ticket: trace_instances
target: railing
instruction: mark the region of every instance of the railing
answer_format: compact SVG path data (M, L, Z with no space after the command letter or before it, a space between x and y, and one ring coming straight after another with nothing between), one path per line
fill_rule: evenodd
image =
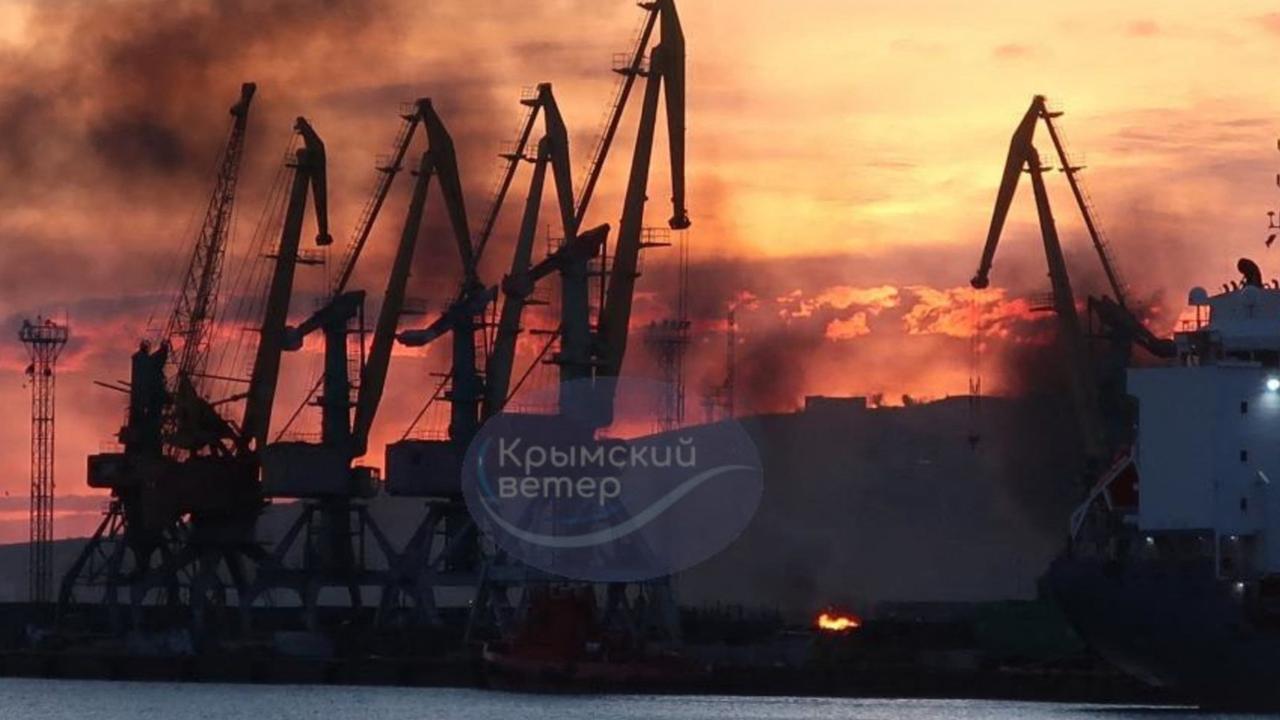
M278 436L276 442L302 442L316 444L322 442L322 434L317 431L289 431Z
M636 74L643 75L648 72L649 58L647 54L641 57L639 63L634 63L635 57L635 52L616 52L612 54L611 70L616 73L621 74Z
M1056 301L1052 292L1043 292L1033 294L1027 297L1028 303L1032 312L1051 312L1056 310Z

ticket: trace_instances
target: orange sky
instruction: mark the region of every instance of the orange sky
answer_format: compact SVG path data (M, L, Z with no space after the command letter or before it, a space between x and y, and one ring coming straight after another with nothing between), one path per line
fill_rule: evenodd
M1271 84L1280 33L1280 14L1263 2L1034 3L848 0L684 1L680 6L688 40L691 311L699 331L689 366L694 395L723 372L722 317L730 302L740 305L742 403L749 410L787 409L811 392L939 395L965 392L969 373L967 280L976 264L1009 135L1035 92L1060 107L1071 147L1089 166L1085 178L1123 270L1139 296L1154 299L1167 328L1191 284L1219 285L1243 253L1273 266L1262 244L1279 161ZM575 166L582 169L613 88L609 57L625 49L641 14L630 2L604 0L441 2L304 2L165 3L158 0L48 3L0 0L0 238L0 315L13 330L25 315L68 312L76 338L59 377L58 494L69 498L59 534L82 532L98 510L83 486L84 456L109 439L122 417L119 397L90 383L126 377L128 348L168 311L173 259L188 252L193 219L207 199L210 166L225 131L225 110L243 79L260 83L241 191L238 241L247 242L296 113L309 117L329 144L334 234L345 239L368 189L372 158L390 143L398 102L430 94L459 144L475 224L493 177L494 153L515 127L521 87L552 80L573 135ZM1020 195L992 278L998 293L988 301L992 355L1029 332L1025 297L1047 289L1028 195ZM0 356L0 398L14 410L0 419L0 487L21 509L28 471L25 362L16 338ZM443 356L399 355L375 443L398 437L426 394ZM356 280L377 295L405 203L394 195ZM588 222L616 222L632 136L625 125ZM1055 176L1056 213L1078 281L1098 277L1067 194ZM671 309L663 257L653 251L636 305L641 320L661 317ZM423 251L415 273L418 294L440 302L457 259ZM659 144L651 189L650 222L659 225L669 214L664 148ZM488 276L501 272L519 193L506 213ZM25 534L23 521L0 517L0 540ZM296 385L304 385L314 358L292 358ZM986 388L1002 389L997 358L987 358ZM637 342L632 355L639 372L651 366ZM290 410L300 391L291 385L281 391Z

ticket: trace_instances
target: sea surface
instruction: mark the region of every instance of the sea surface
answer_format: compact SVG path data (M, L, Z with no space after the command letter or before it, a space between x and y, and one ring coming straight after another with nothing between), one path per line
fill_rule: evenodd
M1216 715L1185 709L959 700L839 699L790 697L760 698L713 696L537 696L475 690L365 687L230 685L0 679L0 719L101 720L203 718L222 720L289 720L293 719L354 720L414 719L423 720L770 720L1100 720L1137 718L1155 720L1266 717L1245 715Z

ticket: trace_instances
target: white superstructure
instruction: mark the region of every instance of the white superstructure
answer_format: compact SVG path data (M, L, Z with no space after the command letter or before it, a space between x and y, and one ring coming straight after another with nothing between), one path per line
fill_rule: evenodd
M1280 484L1280 440L1280 289L1264 286L1256 280L1211 297L1202 287L1191 290L1189 301L1196 311L1196 322L1175 336L1178 349L1177 362L1171 366L1128 370L1128 392L1139 403L1134 459L1139 480L1137 524L1150 543L1173 534L1211 539L1220 575L1247 579L1280 572Z

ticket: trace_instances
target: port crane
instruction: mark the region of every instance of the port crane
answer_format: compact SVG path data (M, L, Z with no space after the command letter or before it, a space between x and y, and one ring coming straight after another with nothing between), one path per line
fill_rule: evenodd
M368 438L385 385L397 320L405 304L405 290L425 208L430 179L452 161L452 144L428 98L420 98L400 110L401 123L389 155L377 162L375 182L332 278L328 301L300 325L285 327L280 346L283 351L297 351L307 336L318 331L324 338L324 371L286 425L286 429L313 399L322 411L320 443L282 441L284 431L262 449L262 492L266 498L299 500L300 512L270 553L262 558L257 577L240 606L247 625L251 606L270 591L281 588L295 591L307 627L318 626L318 597L323 587L346 587L353 608L362 607L361 587L381 583L364 557L367 537L387 560L396 553L363 502L380 490L376 469L352 464L367 452ZM355 269L419 128L424 128L429 147L418 164L414 188L369 351L365 357L363 324L365 291L348 289ZM353 364L348 354L351 321L359 319L360 362Z
M153 555L169 553L169 537L174 529L176 497L159 498L171 488L146 489L147 481L164 475L179 454L193 454L203 446L222 456L224 447L208 438L209 432L195 430L202 425L215 428L213 438L232 434L215 411L212 423L207 404L201 402L193 389L205 367L221 269L229 234L255 83L243 83L238 101L230 107L231 127L219 161L213 188L174 307L157 348L144 341L132 358L131 381L123 386L106 385L129 396L126 422L119 435L124 452L89 457L89 486L111 489L112 498L102 521L63 579L59 591L59 616L70 608L77 587L95 585L103 588L102 602L110 607L113 624L120 625L117 588L126 587L151 567ZM177 364L171 379L166 377L166 366Z
M1045 96L1035 96L1012 136L984 249L971 285L978 290L988 288L997 247L1021 176L1025 173L1030 177L1052 291L1052 308L1059 321L1059 340L1065 355L1073 399L1089 465L1095 470L1110 460L1110 454L1122 443L1114 426L1125 423L1107 423L1102 402L1121 403L1123 366L1127 363L1131 346L1136 342L1158 357L1169 357L1175 351L1170 341L1156 337L1132 311L1128 292L1078 176L1083 167L1070 162L1056 120L1062 113L1048 109ZM1087 304L1091 317L1097 317L1112 341L1112 358L1119 357L1120 386L1100 396L1097 372L1076 302L1044 179L1046 169L1033 141L1038 124L1044 124L1107 279L1113 297L1090 298ZM1117 363L1112 361L1109 375L1114 376Z
M401 124L393 143L391 153L376 164L377 175L373 187L357 221L355 228L338 263L328 295L331 300L341 294L349 284L357 264L382 208L403 165L404 158L422 121L422 104L427 100L419 99L403 108L400 114ZM310 403L314 400L324 381L323 375L318 378L292 414L285 426L286 431ZM283 430L278 437L283 437Z
M517 149L503 157L508 161L494 200L475 245L472 244L454 145L445 125L436 118L431 136L432 162L441 179L441 189L462 273L461 285L455 300L426 328L396 333L396 316L387 316L379 328L388 357L393 339L408 347L422 347L448 334L451 339L452 367L448 378L452 387L447 395L451 406L448 440L404 440L386 447L387 489L390 495L428 499L426 514L403 549L392 557L382 590L379 623L389 622L394 609L405 599L410 599L420 614L435 621L435 587L471 585L475 579L463 557L476 539L457 492L462 453L479 426L484 384L478 368L477 336L487 308L496 299L497 290L480 282L477 264L523 155L523 147L533 129L537 108L533 106L521 131ZM433 548L440 534L452 536L445 552ZM429 569L428 557L448 555Z
M486 383L482 413L486 418L495 415L507 403L522 315L538 281L561 267L572 251L566 252L566 248L577 248L578 217L575 206L567 129L555 99L551 83L543 83L538 86L534 97L523 102L531 104L530 118L535 118L541 109L545 120L545 133L531 159L533 170L509 273L501 283L503 302L492 350L486 365ZM562 248L551 257L561 256L561 260L547 259L534 268L532 264L532 254L548 168L552 171L563 241ZM517 146L517 152L524 153L527 136Z
M557 271L561 282L560 348L552 360L561 367L561 383L597 377L615 377L620 373L625 353L640 252L663 243L646 242L643 222L660 101L664 102L670 158L672 215L667 224L674 230L689 228L685 183L685 39L674 0L640 3L647 15L636 45L624 65L614 68L622 80L571 216L568 210L564 187L572 185L567 169L556 171L555 179L564 236L562 248L538 267L538 273ZM578 242L577 229L582 226L635 82L645 79L636 139L611 266L602 269L601 308L593 329L589 311L589 261L605 251L608 229L604 225L583 236L588 242ZM532 290L523 270L528 237L524 234L536 220L528 205L510 275L504 281L504 302L489 379L488 407L496 413L509 386L510 353L523 304L522 295ZM540 146L528 201L532 204L542 185L538 167L544 149L553 168L567 164L567 142L560 141L563 125L549 85L539 86L540 105L547 108L548 125L544 148ZM606 426L611 416L607 401L599 423ZM660 41L650 49L655 30Z
M686 205L685 170L685 74L686 56L685 39L674 0L660 0L644 5L651 13L641 44L629 67L623 71L625 77L643 76L646 82L636 140L613 259L598 328L602 377L619 376L625 355L640 252L643 248L643 223L660 96L664 99L670 159L672 216L667 222L671 229L682 230L691 226ZM660 26L660 41L651 49L647 68L642 66L643 48L655 22Z
M397 496L427 497L428 511L404 549L390 585L384 591L383 621L401 598L409 599L422 620L437 620L434 590L444 586L476 586L476 532L460 496L461 457L472 436L458 434L458 424L451 423L449 437L443 440L403 440L388 447L388 491ZM607 225L584 232L532 267L527 266L533 242L540 183L535 169L534 192L530 195L510 273L501 286L506 298L493 346L486 364L482 416L487 419L500 410L506 402L521 312L535 284L571 263L584 266L603 244L609 230ZM456 303L428 328L401 335L408 345L428 342L466 323L483 309L482 304L493 303L497 287L478 294L479 304ZM454 346L454 373L469 366L458 363L458 346Z
M215 314L219 269L226 241L253 85L247 84L232 111L232 129L194 256L169 325L181 342L173 385L164 374L174 350L166 338L155 348L145 341L133 357L130 383L120 390L130 395L126 422L119 435L124 451L90 455L88 485L112 491L112 500L101 524L62 580L59 602L63 613L79 600L77 591L101 590L100 604L106 606L113 625L120 628L120 592L126 591L133 624L141 623L144 604L160 600L173 607L186 604L198 635L209 607L226 605L231 588L239 601L247 597L250 581L246 562L256 562L263 556L253 532L263 503L258 482L258 452L267 433L271 406L279 376L279 354L294 272L297 267L308 193L314 198L318 245L328 244L324 144L307 121L298 117L294 129L302 144L288 161L292 186L278 243L273 251L274 269L259 332L258 349L245 393L217 401L205 399L196 385L213 377L202 370L207 357L209 324ZM225 418L216 405L243 399L245 412L239 424Z
M162 336L169 345L166 357L175 364L168 386L171 401L164 407L163 435L170 453L181 452L189 454L211 453L224 456L233 451L234 428L222 418L206 399L210 337L215 322L223 263L232 230L233 213L250 107L256 91L256 83L243 83L239 101L231 107L232 129L220 162L213 191L174 307Z
M457 328L458 308L484 306L470 295L494 296L497 290L476 284L475 265L483 251L518 162L523 158L540 111L545 118L546 134L531 162L536 165L510 273L503 281L504 310L495 339L495 350L486 368L485 416L500 410L509 386L514 340L525 301L531 290L528 268L533 231L537 221L537 204L545 179L545 165L552 167L564 240L561 250L538 267L538 278L557 270L562 278L562 313L577 313L562 318L561 347L557 362L567 368L561 378L582 377L598 366L605 376L616 376L622 367L640 251L645 248L643 220L660 99L665 101L672 179L672 230L690 227L685 198L685 39L673 0L640 3L647 15L636 46L625 65L614 70L623 78L572 213L568 194L572 185L568 164L567 134L549 83L541 85L521 102L530 108L514 149L506 155L508 165L474 253L459 239L464 274L463 289L453 307L427 329L402 333L400 341L419 347ZM596 331L591 332L582 267L582 258L594 257L593 242L576 242L577 232L586 214L636 80L643 77L646 84L620 226ZM462 355L454 361L452 403L459 405L458 378L476 365L465 357L473 344L455 340ZM475 426L470 408L461 419L455 408L451 424L453 437L469 437ZM469 386L460 399L465 408L472 397ZM649 51L655 29L660 33L660 42Z
M434 588L451 585L475 585L474 564L464 558L474 556L475 533L460 497L461 458L483 419L497 412L506 402L521 315L535 284L559 267L560 260L581 250L576 234L567 133L550 85L545 83L520 100L529 109L514 148L503 156L507 165L473 252L466 234L465 211L460 196L446 196L464 280L456 298L428 327L399 333L397 340L408 347L422 347L448 334L452 339L449 401L452 407L448 435L444 440L402 440L387 447L388 491L395 496L428 498L428 511L403 551L383 594L382 618L386 619L395 605L408 598L424 619L435 620ZM512 264L512 270L500 287L481 284L476 266L521 160L535 164ZM548 168L553 174L566 242L553 256L530 268L544 185ZM492 348L484 359L476 348L476 332L489 306L496 301L500 289L506 298ZM543 117L546 130L534 158L525 154L538 117ZM602 243L606 230L589 235ZM436 543L441 534L447 539L443 546ZM482 376L478 369L482 359L486 370Z
M559 258L554 255L538 268L539 273L554 270L561 278L560 347L553 360L561 367L561 382L595 376L616 377L620 372L625 352L640 251L662 243L646 242L643 222L660 101L664 102L670 158L672 215L667 224L675 231L689 228L685 183L685 39L674 0L639 3L647 14L635 47L614 71L622 78L571 215L564 192L572 184L567 168L554 171L564 240ZM637 79L646 81L619 228L608 269L602 267L601 306L595 329L591 327L587 262L605 250L608 229L595 228L588 242L575 242L578 228L582 227ZM522 231L510 275L504 281L504 313L495 342L495 360L489 372L488 405L491 413L499 409L509 382L510 368L505 343L514 344L513 336L523 304L520 294L532 291L523 273L527 235ZM546 160L555 169L567 165L567 141L560 141L564 126L548 84L539 86L536 107L547 108ZM538 168L544 148L540 147L535 160L535 177L528 197L531 204L542 186ZM522 230L537 220L527 205ZM529 135L524 132L517 150L521 153ZM604 232L597 250L595 233ZM656 30L660 41L650 48Z
M276 250L275 267L268 291L261 332L246 399L241 427L242 446L261 450L267 444L285 340L287 318L292 292L308 191L313 195L317 227L316 245L321 246L332 244L332 238L328 231L326 164L323 142L304 118L299 117L295 126L304 143L304 148L299 149L279 246Z
M670 158L672 214L667 224L675 231L690 228L685 189L685 39L674 0L662 0L640 4L649 14L628 65L615 69L623 78L614 107L593 158L579 199L576 220L581 225L635 80L644 77L645 87L617 239L602 287L600 312L593 333L589 325L589 297L586 286L586 252L567 258L561 274L561 347L554 359L561 369L561 412L586 410L588 423L601 428L612 423L615 386L607 380L620 376L626 352L641 250L663 244L647 241L643 222L660 100L664 101ZM628 601L626 584L612 583L606 589L606 603L602 623L621 622L634 630L648 624L673 638L678 632L670 583L664 579L645 584L637 592L648 597L634 606ZM484 622L500 627L510 619L508 585L537 579L529 568L513 567L498 553L484 566L485 583L478 589L469 630ZM563 393L580 391L583 379L603 378L607 381L595 386L587 403ZM657 44L648 49L655 29L660 33Z
M475 277L463 252L464 288L456 302L429 327L400 334L403 343L420 346L453 332L451 420L446 440L404 440L387 447L388 490L391 494L430 497L430 511L407 546L397 575L384 593L384 612L404 595L428 619L435 614L434 586L479 584L475 609L491 603L501 607L504 583L528 580L528 569L520 568L505 578L498 563L486 563L481 578L476 578L476 532L460 501L461 458L477 427L470 389L482 388L481 421L499 412L508 402L520 319L537 282L553 274L559 275L561 296L560 347L554 358L563 381L617 374L621 368L640 251L646 246L642 222L660 100L665 92L673 190L671 228L688 228L684 181L684 39L673 1L642 3L647 14L636 46L624 66L615 69L622 79L579 196L573 201L567 134L550 84L543 83L521 100L530 109L513 150L505 155L509 163L475 254L483 252L493 220L520 158L535 166L509 271L499 288L466 287ZM601 317L593 329L590 308L590 262L604 249L609 229L607 225L579 233L635 81L645 77L646 87L612 271L602 286ZM532 266L532 247L548 168L553 176L563 241L558 250ZM503 304L483 377L477 375L474 342L465 338L468 326L501 290ZM545 133L532 157L525 154L538 116L544 117ZM649 52L654 30L661 32L661 42Z
M350 322L362 315L365 292L344 289L360 249L348 253L331 299L303 323L288 329L286 350L299 350L306 336L318 330L323 335L324 355L321 396L321 442L278 441L267 446L263 462L263 484L268 496L302 499L302 511L272 553L272 571L264 574L257 592L276 587L292 588L301 599L307 624L315 627L318 593L326 586L346 586L354 609L362 606L361 587L382 584L380 572L371 570L362 553L365 535L370 535L386 560L393 563L397 553L361 501L377 494L379 478L371 468L351 465L367 452L369 435L384 390L399 318L404 309L406 288L433 178L437 180L456 233L469 242L453 141L429 99L419 99L398 144L397 158L403 157L416 125L424 127L428 146L418 163L415 182L367 357L360 367L355 399L350 398L353 384L347 354ZM286 568L285 562L303 536L302 568ZM364 220L353 246L368 234Z
M408 347L422 347L446 335L453 335L453 362L449 377L453 386L448 398L453 406L448 441L456 450L465 449L480 421L499 411L507 398L521 316L535 283L560 268L561 259L581 250L582 244L577 239L568 151L568 135L550 84L542 84L520 101L529 109L514 147L503 155L508 163L473 253L462 232L466 224L454 223L454 234L464 278L456 299L426 328L401 332L396 339ZM476 267L520 161L533 163L534 171L509 274L498 287L481 284ZM560 250L531 268L532 253L547 169L553 172L561 223L566 239ZM505 299L492 349L486 354L483 377L478 370L480 357L476 350L475 332L486 310L501 293ZM543 116L547 131L535 156L525 154L538 117ZM413 494L416 490L399 482L400 475L389 469L389 487L394 494ZM465 221L465 213L460 196L451 215ZM396 465L398 443L389 449L388 468Z

